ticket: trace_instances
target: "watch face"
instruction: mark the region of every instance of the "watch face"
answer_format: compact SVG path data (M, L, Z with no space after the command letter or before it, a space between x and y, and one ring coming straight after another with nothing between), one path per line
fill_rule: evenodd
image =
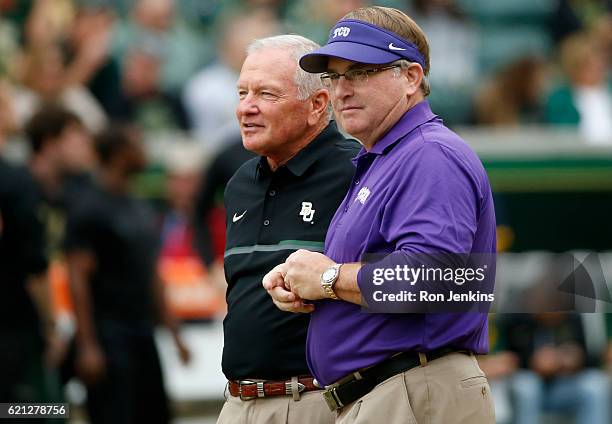
M323 272L322 277L323 281L328 282L334 278L335 274L335 269L331 268Z

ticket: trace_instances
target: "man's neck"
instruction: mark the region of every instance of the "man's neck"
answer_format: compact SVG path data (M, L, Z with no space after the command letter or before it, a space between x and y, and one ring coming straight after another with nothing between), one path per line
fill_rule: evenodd
M329 123L329 120L322 120L309 131L298 141L290 143L287 150L278 154L266 156L266 159L270 168L273 172L285 164L305 148L326 128Z
M376 129L372 133L367 135L362 138L357 137L362 143L365 149L369 151L373 148L376 143L380 141L389 130L394 127L404 114L423 100L424 100L424 96L420 92L418 94L410 97L404 102L399 102L390 112Z

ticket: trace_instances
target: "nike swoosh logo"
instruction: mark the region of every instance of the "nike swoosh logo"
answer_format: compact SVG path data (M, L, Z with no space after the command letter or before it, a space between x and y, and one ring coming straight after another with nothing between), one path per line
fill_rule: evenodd
M233 216L233 218L232 220L234 223L238 221L246 214L246 210L240 215L236 215L236 212Z
M388 46L388 47L390 50L394 50L405 51L406 49L394 46L393 43L390 43Z

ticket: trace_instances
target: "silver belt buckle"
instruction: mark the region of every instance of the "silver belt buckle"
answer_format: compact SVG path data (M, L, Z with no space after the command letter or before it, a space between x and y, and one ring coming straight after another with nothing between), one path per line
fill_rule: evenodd
M330 410L333 412L345 406L338 397L336 387L331 387L323 392L323 396Z
M258 382L247 380L240 380L239 383L239 396L241 400L245 401L252 400L258 397L264 397L264 396L260 396L259 396L260 388L260 384L258 383L261 383L261 391L262 395L264 395L263 392L263 382ZM242 393L242 386L245 385L253 385L251 384L255 384L257 385L258 395L254 396L244 396Z

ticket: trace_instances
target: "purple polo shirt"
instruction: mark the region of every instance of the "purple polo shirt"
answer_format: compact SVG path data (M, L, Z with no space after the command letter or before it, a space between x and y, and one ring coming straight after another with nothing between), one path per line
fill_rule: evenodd
M351 187L331 222L325 241L325 254L337 263L360 262L364 254L385 252L389 254L380 264L396 255L416 253L495 253L495 216L491 190L485 170L473 150L457 135L443 125L441 120L432 112L426 100L409 110L368 153L364 148L354 160L356 171ZM362 312L361 306L342 301L322 300L317 303L311 318L307 341L307 359L312 373L321 383L328 385L356 370L376 364L398 352L407 351L426 352L444 347L467 349L479 354L488 353L487 313L414 313L394 314ZM358 282L363 293L365 280L360 272Z

